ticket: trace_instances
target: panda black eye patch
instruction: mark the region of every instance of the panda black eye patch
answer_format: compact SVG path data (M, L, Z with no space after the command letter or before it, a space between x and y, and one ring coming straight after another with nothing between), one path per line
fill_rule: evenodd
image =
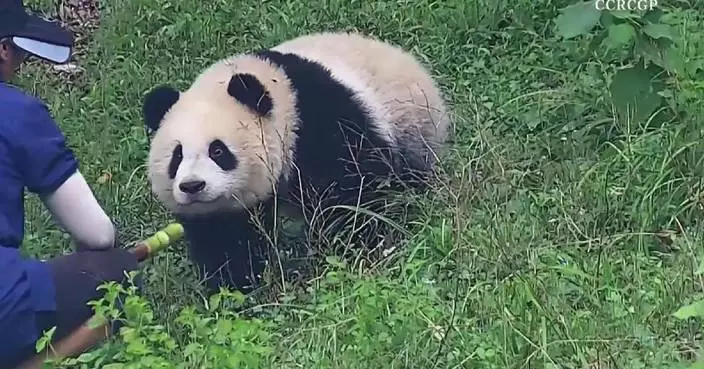
M208 152L210 159L214 161L221 169L227 171L234 170L237 166L238 162L236 157L222 141L217 139L210 143L209 147Z
M173 149L170 161L168 167L168 174L170 179L174 179L176 175L178 169L183 159L182 146L183 145L179 144Z

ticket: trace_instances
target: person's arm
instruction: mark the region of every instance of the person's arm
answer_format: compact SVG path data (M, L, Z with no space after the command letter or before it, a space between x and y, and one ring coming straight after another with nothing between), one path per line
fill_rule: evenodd
M69 233L80 248L109 248L115 244L115 229L111 220L103 210L94 196L89 186L80 172L76 170L55 192L41 197L44 203L58 223Z
M113 223L98 203L92 191L79 171L78 163L71 149L67 147L65 138L45 105L37 103L26 109L22 125L21 142L18 142L19 159L22 163L22 174L25 185L32 192L38 194L49 210L54 218L71 236L78 248L100 249L115 246L115 229Z

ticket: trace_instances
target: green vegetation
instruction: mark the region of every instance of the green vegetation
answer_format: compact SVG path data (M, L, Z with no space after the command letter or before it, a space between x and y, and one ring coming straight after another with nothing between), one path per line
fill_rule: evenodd
M63 76L39 72L45 66L31 65L22 83L45 98L83 163L81 167L108 211L118 222L123 240L139 240L166 224L169 217L151 196L145 175L146 142L139 113L143 94L155 84L170 81L182 89L210 62L233 53L269 46L305 32L339 29L364 31L398 44L421 56L437 75L456 112L456 138L437 192L418 200L423 216L407 226L411 232L385 260L354 258L344 262L332 257L303 283L279 283L279 296L260 296L252 303L230 293L204 300L181 244L148 263L145 298L129 297L126 327L118 338L77 360L82 368L580 368L687 368L698 355L701 321L685 317L700 315L701 303L677 310L702 298L704 284L698 262L704 258L703 193L704 9L676 0L649 12L596 12L591 4L565 8L572 2L553 0L344 1L330 0L314 4L296 0L231 1L113 0L104 5L102 25L81 62L87 72L68 84ZM31 199L25 248L29 255L45 257L71 249L35 199ZM236 315L233 306L246 303L247 316ZM109 297L98 310L109 315Z

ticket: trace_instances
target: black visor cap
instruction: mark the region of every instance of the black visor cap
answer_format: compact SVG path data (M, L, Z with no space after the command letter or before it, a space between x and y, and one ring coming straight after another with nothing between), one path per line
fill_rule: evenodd
M27 13L21 0L0 0L0 38L10 38L15 45L36 56L57 63L66 62L70 56L70 49L73 45L74 37L72 33L62 27L56 22L48 21L36 15Z

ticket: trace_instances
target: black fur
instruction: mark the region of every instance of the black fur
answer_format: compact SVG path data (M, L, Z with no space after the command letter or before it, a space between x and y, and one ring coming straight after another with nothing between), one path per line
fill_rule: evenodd
M273 103L270 94L258 79L254 75L245 73L240 73L232 76L227 87L228 94L261 116L267 116L273 107Z
M207 278L205 285L209 291L216 292L221 287L233 287L244 293L249 293L255 288L264 269L265 265L264 243L254 224L250 222L249 213L243 212L238 214L226 213L213 214L205 217L178 217L179 222L184 226L186 239L190 256L194 261L200 273Z
M222 170L229 171L236 169L238 162L235 156L221 140L217 139L210 143L208 151L209 151L209 158L215 162ZM183 159L182 144L178 144L174 147L168 167L168 175L170 179L174 179L177 173L179 167Z
M177 144L174 148L172 152L171 158L168 167L168 172L169 178L173 180L175 178L178 169L183 159L182 148L182 144Z
M298 140L294 156L298 167L289 183L281 183L279 191L284 197L278 200L291 200L297 193L329 192L325 199L315 196L301 200L306 204L317 205L321 199L324 207L331 204L356 205L361 185L369 186L372 179L386 178L391 172L392 152L387 148L388 144L373 130L373 122L369 112L355 99L352 91L333 79L329 71L319 64L305 60L295 55L266 50L256 54L284 69L297 94L297 110L303 124L297 130ZM260 275L264 266L261 252L267 245L249 220L248 212L237 214L220 214L199 218L181 220L185 228L192 258L202 271L212 274L219 270L227 273L211 280L208 284L211 291L221 286L239 289L244 292L250 291L248 276ZM261 114L268 114L273 105L269 96L256 78L245 74L231 80L227 91L232 95ZM373 189L362 191L361 202L369 201L376 193ZM265 205L266 212L271 212L273 201ZM304 183L307 188L301 189L298 183Z
M309 61L293 54L284 54L270 50L265 50L256 54L283 68L290 80L297 95L297 111L303 124L297 128L298 140L294 154L302 182L321 192L335 184L335 190L327 200L331 203L348 203L357 200L359 189L364 176L364 182L389 175L392 169L390 165L394 159L390 147L374 130L374 123L370 114L355 97L353 91L333 79L329 70L317 63ZM299 194L298 178L293 178L289 190Z
M238 162L236 157L222 141L217 139L210 143L209 148L209 155L210 159L214 161L222 170L227 171L231 171L237 168Z
M145 126L150 134L157 131L164 116L180 97L180 92L167 85L163 85L154 88L146 95L143 104L143 115L145 122Z

